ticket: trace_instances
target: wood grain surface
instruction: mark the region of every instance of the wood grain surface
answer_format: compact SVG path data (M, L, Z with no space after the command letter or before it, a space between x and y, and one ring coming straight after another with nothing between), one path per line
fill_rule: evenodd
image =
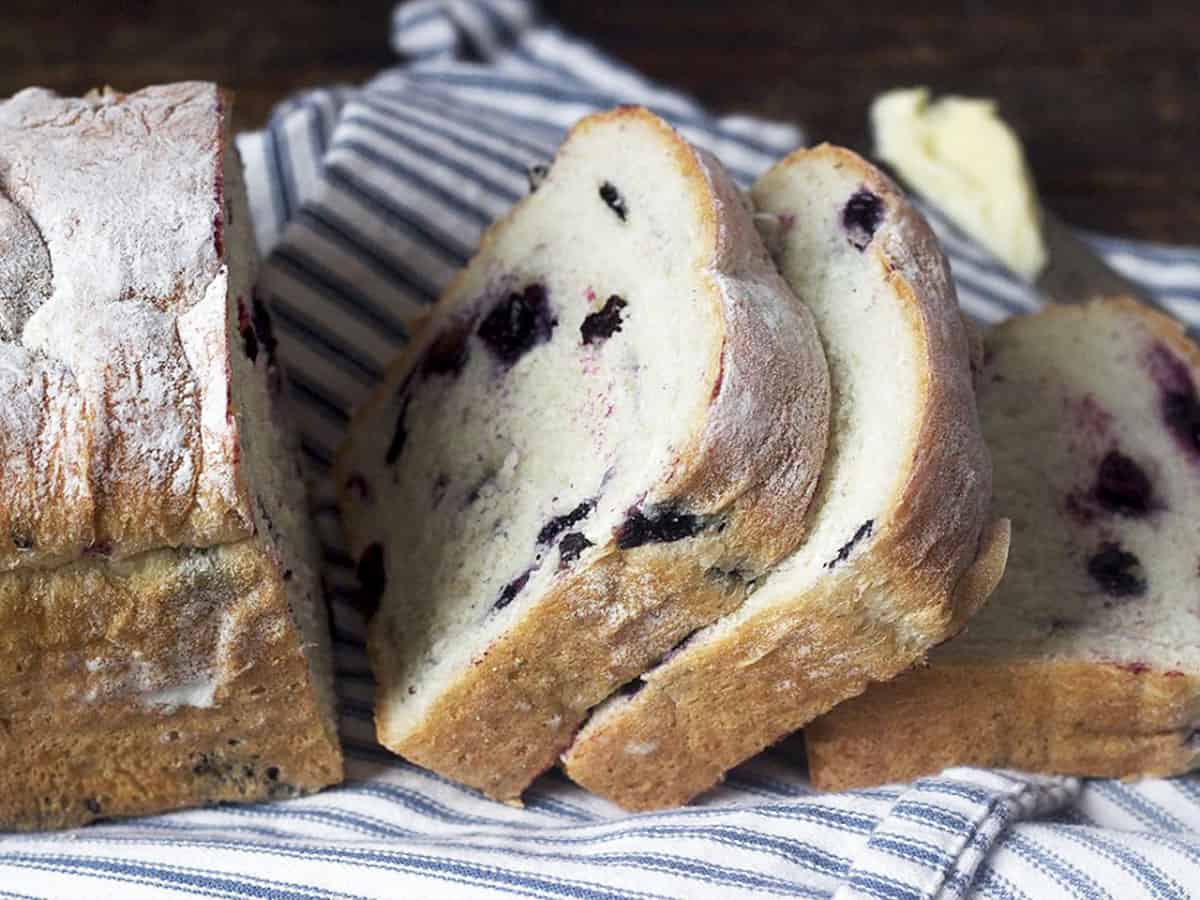
M813 137L864 146L866 105L875 93L896 85L927 84L938 90L992 96L1024 136L1040 188L1048 205L1074 224L1146 238L1200 245L1200 3L940 2L845 3L832 0L741 0L737 2L546 2L542 5L549 15L650 75L686 89L719 111L742 110L801 120ZM238 90L238 127L259 125L274 102L297 88L328 82L359 82L393 60L387 45L389 0L322 3L299 0L244 0L231 4L140 2L73 4L6 0L0 30L0 96L34 83L76 93L104 81L121 87L188 78L216 79Z

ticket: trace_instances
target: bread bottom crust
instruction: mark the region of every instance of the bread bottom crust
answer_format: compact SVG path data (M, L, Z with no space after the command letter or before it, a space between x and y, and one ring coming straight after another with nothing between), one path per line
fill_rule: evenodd
M18 570L0 575L0 829L27 830L73 827L101 818L137 815L218 802L284 798L313 791L342 779L342 763L334 722L322 709L284 586L290 576L260 541L253 539L206 550L156 550L123 561L87 560L52 570Z
M960 765L1014 769L1040 773L1129 779L1180 774L1200 765L1200 742L1195 734L1200 721L1200 675L1152 669L1139 662L1083 662L1024 659L956 659L943 657L927 668L913 670L839 706L811 724L805 733L811 783L824 790L841 790L909 780Z

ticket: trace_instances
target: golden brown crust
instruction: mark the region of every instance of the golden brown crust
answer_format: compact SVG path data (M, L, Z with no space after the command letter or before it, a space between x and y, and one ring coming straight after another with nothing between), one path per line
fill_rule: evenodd
M0 829L68 828L102 817L135 815L222 801L280 798L313 791L342 779L341 754L333 724L319 707L310 669L289 609L278 561L255 539L206 551L154 551L120 562L83 561L51 572L36 570L0 573Z
M1200 721L1200 676L1115 664L1015 659L1004 661L941 659L933 666L916 669L841 705L808 727L806 741L811 780L821 789L836 790L907 780L959 764L1071 775L1126 778L1180 774L1200 764L1200 745L1191 736Z
M914 344L925 354L920 375L922 404L906 482L894 495L877 538L853 564L804 586L790 602L774 604L719 637L703 642L647 676L647 685L613 716L596 719L563 760L570 778L630 810L676 806L715 784L728 769L876 681L891 678L955 632L989 595L1003 573L1008 541L1007 522L989 524L990 462L978 428L967 341L944 259L930 230L889 181L849 151L826 146L796 152L778 166L816 155L853 169L866 185L899 211L899 223L873 249L907 314ZM886 595L886 618L869 598Z
M626 107L586 118L572 131L574 136L614 120L649 126L662 136L689 186L704 228L696 250L712 285L705 298L726 331L723 345L707 364L713 400L693 430L695 442L685 449L650 501L682 500L689 512L725 516L725 529L683 541L619 550L613 541L595 564L557 584L519 623L496 641L439 697L418 728L402 733L389 722L387 695L396 665L385 635L374 627L368 646L382 687L377 704L379 740L405 757L505 801L518 802L521 791L560 755L589 709L645 669L688 634L738 606L746 595L746 582L712 574L741 565L761 571L798 544L823 454L828 423L828 380L814 325L770 263L742 199L726 174L645 109ZM419 339L390 371L385 387L357 415L350 431L370 427L376 409L420 350ZM793 318L785 333L775 333L755 315L765 292ZM336 471L343 511L352 507L353 499L345 490L352 446L339 453ZM763 415L743 424L731 412L749 395ZM367 536L357 533L353 515L344 516L353 552L362 550ZM481 253L492 243L505 218L484 234ZM760 291L755 303L738 294Z

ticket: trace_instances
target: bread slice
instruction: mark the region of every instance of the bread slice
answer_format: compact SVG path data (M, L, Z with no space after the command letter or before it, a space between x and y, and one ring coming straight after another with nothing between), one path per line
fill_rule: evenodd
M1176 774L1200 765L1200 628L1195 615L1200 588L1200 352L1174 321L1131 300L1118 298L1080 306L1057 306L999 324L989 333L979 392L983 430L994 455L996 507L1013 519L1013 557L995 596L962 635L935 652L930 665L873 688L814 723L806 735L813 782L829 789L904 780L952 765L994 766L1063 774L1118 777Z
M811 317L777 274L755 230L747 203L715 159L691 147L665 123L641 108L623 108L585 118L572 130L543 182L484 237L480 251L444 293L426 327L355 420L336 467L347 530L365 588L381 602L371 623L369 647L380 690L376 714L380 741L405 757L502 800L515 801L533 777L554 763L589 710L693 631L741 604L748 586L797 544L825 448L829 399L826 366Z
M251 296L256 263L239 163L226 125L229 101L213 84L184 83L124 94L109 90L74 99L31 88L0 104L0 517L0 829L41 829L219 801L292 796L341 780L329 637L293 440L285 426L268 311Z
M691 639L639 681L633 694L611 700L593 716L563 759L570 778L630 810L679 805L717 782L728 769L873 682L901 672L954 632L988 595L1004 567L1007 527L990 519L990 463L977 426L967 337L941 251L926 224L887 178L848 150L823 146L795 152L763 176L752 191L780 270L814 313L829 361L833 399L830 441L808 535L798 550L757 583L746 604Z

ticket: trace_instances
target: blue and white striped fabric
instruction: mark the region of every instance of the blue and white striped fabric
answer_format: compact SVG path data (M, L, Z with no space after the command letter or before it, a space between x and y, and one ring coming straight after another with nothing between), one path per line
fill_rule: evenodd
M263 281L298 401L304 451L321 484L317 510L333 607L348 783L317 796L278 804L200 810L52 835L0 838L0 897L469 897L501 893L537 897L631 897L1046 898L1200 898L1200 777L1150 781L1135 785L958 769L911 784L838 794L811 792L795 742L786 742L732 773L725 785L685 810L631 816L587 795L553 772L534 784L523 810L495 804L391 756L373 742L372 684L362 646L363 622L347 601L355 584L323 475L340 440L349 410L367 395L410 328L471 253L482 229L526 192L526 166L549 159L568 126L588 111L625 102L644 103L674 122L689 139L715 151L744 184L802 140L796 127L738 117L714 118L687 97L663 89L562 31L540 22L523 0L419 0L396 9L391 38L404 63L363 87L313 90L282 105L263 132L241 136L260 248L268 256ZM1096 248L1193 326L1200 324L1200 252L1094 237ZM935 217L951 258L965 309L985 323L1034 307L1037 299L982 251Z

